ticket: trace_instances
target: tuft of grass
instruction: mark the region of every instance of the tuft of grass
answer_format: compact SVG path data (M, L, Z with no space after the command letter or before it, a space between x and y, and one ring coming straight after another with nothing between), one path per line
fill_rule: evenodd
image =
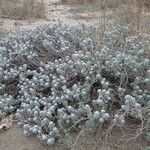
M41 18L45 18L45 10L43 0L0 0L0 15L3 17L5 17L13 19L25 19L34 18L32 19Z

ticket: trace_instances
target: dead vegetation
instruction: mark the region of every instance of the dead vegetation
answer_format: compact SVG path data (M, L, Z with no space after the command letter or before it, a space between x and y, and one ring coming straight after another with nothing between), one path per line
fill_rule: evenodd
M40 18L44 18L45 16L45 10L43 0L0 0L0 13L1 17L13 19L27 19L31 18L35 19Z
M103 30L105 30L107 28L111 28L119 24L120 25L124 25L129 27L131 31L131 33L150 33L150 28L149 24L150 18L150 1L148 0L62 0L62 3L69 4L69 5L74 7L74 13L77 19L89 19L88 14L92 15L88 12L93 12L93 10L95 10L99 17L94 19L99 19L99 22ZM94 14L96 17L98 16ZM82 15L81 13L82 10ZM76 13L75 11L76 9Z

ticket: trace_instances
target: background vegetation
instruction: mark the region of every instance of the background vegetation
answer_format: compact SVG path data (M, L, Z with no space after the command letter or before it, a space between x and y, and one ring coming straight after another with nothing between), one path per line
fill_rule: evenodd
M38 18L44 18L45 16L45 10L44 5L42 0L39 1L35 0L0 0L0 15L3 17L11 18L16 19L21 19Z
M92 11L94 10L99 11L99 18L101 26L103 26L103 30L107 29L105 28L110 28L115 26L118 24L122 25L129 26L133 34L134 33L150 33L150 25L149 27L150 19L150 13L149 15L150 9L150 1L148 0L62 0L62 3L70 4L72 6L79 7L80 4L80 9L85 9L85 8L89 3ZM91 7L93 6L96 6L96 8ZM78 13L79 10L78 9L76 13Z

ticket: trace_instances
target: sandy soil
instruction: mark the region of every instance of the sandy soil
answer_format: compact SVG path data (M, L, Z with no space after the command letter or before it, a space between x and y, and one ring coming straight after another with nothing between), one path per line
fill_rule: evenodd
M52 149L46 146L42 145L38 139L37 138L29 137L25 137L23 134L23 130L21 129L16 125L15 125L8 130L4 132L0 133L0 150L52 150Z

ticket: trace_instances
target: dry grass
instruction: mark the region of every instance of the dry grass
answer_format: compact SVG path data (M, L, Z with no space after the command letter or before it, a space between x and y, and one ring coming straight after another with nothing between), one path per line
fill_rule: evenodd
M0 27L0 38L4 37L8 31L2 27Z
M68 3L77 4L81 4L90 3L94 3L98 1L99 0L62 0L63 3Z
M11 18L16 19L21 19L38 18L44 18L45 16L45 12L44 5L42 0L0 0L0 15L3 17Z
M125 3L129 3L128 2L133 4L134 2L135 4L135 0L60 0L64 3L74 3L78 4L93 3L99 3L100 1L100 3L104 1L106 1L104 2L111 6L112 4L112 6L115 5L117 6L120 2L123 3L121 2ZM149 6L150 8L150 1L148 0L136 0L137 2L141 2L140 1L144 3L145 6Z
M93 10L100 12L99 13L100 26L103 28L104 32L106 28L110 28L111 25L113 27L119 24L121 25L125 25L129 27L131 31L131 33L150 33L150 25L149 27L150 19L150 0L62 0L62 4L63 3L69 4L76 7L82 7L85 9L84 7L89 6L88 4L90 4L90 8L91 6L95 6L98 7ZM76 11L76 16L82 16L81 13L79 15L79 10ZM74 4L78 4L79 5L74 5Z
M125 0L62 0L62 3L75 4L99 4L104 2L105 1L105 4L109 7L115 7L119 5L120 1L124 1Z

